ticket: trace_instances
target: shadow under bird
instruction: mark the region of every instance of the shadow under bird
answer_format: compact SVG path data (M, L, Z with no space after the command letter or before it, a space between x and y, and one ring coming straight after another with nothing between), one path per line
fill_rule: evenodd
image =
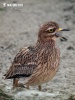
M41 85L51 80L55 75L58 69L60 60L60 51L56 44L56 39L60 37L61 38L66 39L66 38L61 36L60 31L69 31L69 29L65 29L59 28L59 26L56 22L52 21L48 22L47 22L42 25L39 30L38 34L38 38L36 44L33 46L26 47L21 49L17 55L15 57L13 62L11 66L5 75L5 79L13 79L13 85L14 89L16 87L22 87L27 86L25 87L29 88L29 86L33 86L38 85L38 89L41 90ZM21 80L22 78L23 80L23 81Z

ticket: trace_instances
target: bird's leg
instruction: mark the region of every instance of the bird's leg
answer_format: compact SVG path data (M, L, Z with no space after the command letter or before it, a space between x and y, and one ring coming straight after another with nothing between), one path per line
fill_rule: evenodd
M29 86L27 84L26 89L29 89Z
M18 79L14 78L13 81L13 89L16 87L18 87Z
M13 89L16 87L20 87L25 88L24 84L22 83L18 83L19 80L16 78L14 78L13 81Z
M41 91L42 89L41 85L38 85L38 90Z
M13 85L12 89L16 88L15 87L15 79L13 79Z

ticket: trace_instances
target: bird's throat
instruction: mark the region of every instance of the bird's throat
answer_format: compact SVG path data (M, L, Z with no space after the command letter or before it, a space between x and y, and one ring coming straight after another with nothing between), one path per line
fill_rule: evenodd
M55 40L53 39L48 40L50 41L42 41L38 39L37 43L36 44L37 47L41 47L45 48L46 47L50 47L55 46Z

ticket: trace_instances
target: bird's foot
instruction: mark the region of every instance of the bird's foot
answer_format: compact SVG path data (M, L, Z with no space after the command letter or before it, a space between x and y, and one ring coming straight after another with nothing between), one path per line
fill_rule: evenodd
M26 89L29 89L29 86L26 86Z
M20 87L25 88L24 84L22 83L18 83L18 86L16 87Z

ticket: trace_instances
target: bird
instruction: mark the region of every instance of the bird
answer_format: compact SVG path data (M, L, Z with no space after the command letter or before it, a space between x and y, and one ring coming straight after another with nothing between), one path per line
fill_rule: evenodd
M9 69L6 73L5 75L5 79L13 79L13 88L20 87L25 87L25 85L28 90L29 88L29 86L38 86L38 90L41 91L42 89L42 84L49 82L55 75L58 70L60 61L60 51L57 45L56 44L57 37L58 38L66 39L66 38L62 36L60 32L63 31L69 31L69 29L64 29L59 27L58 23L54 21L48 21L50 22L46 22L42 25L40 27L38 32L37 41L35 44L35 45L27 47L22 48L17 54L14 59ZM20 81L20 79L24 78L23 82Z

